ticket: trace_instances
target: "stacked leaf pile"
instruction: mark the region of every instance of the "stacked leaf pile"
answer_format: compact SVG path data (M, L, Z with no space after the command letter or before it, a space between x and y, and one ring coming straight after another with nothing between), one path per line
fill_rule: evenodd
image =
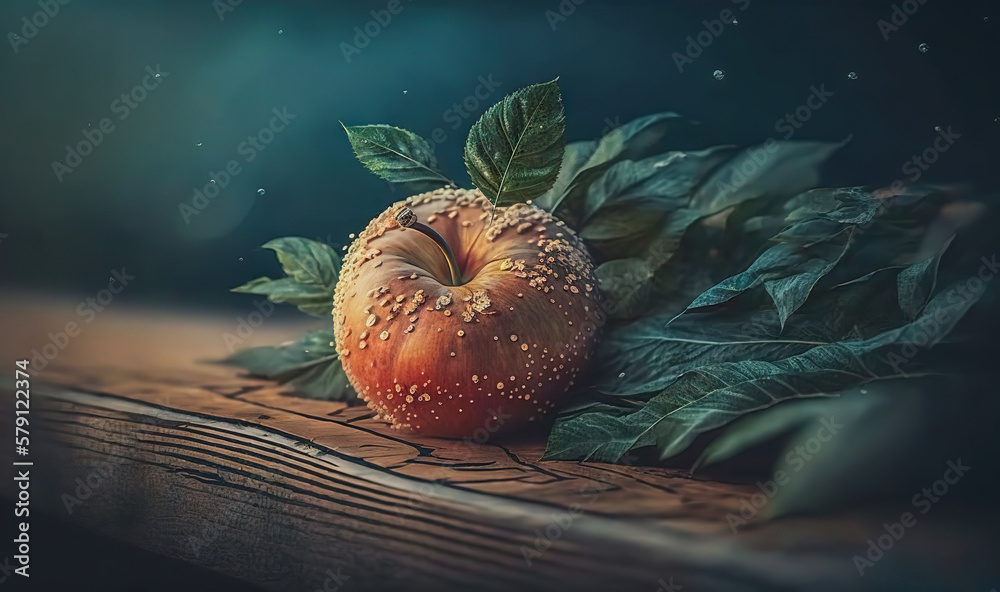
M945 338L982 293L962 290L962 277L946 269L953 232L961 226L946 215L955 200L933 187L909 187L898 193L859 187L817 189L820 166L842 143L770 141L749 149L719 146L696 150L659 150L671 142L671 131L688 123L675 113L662 113L634 120L593 141L564 143L564 113L556 81L521 89L490 109L471 130L464 157L473 183L496 204L530 200L561 218L583 238L596 262L609 318L591 377L551 429L546 458L618 461L631 450L655 447L663 459L682 453L701 434L793 398L835 395L873 381L920 376L935 370L930 348ZM331 345L332 330L315 331L292 343L243 351L229 360L253 373L284 381L305 395L341 400L354 398ZM327 245L299 238L282 238L264 245L276 251L288 277L257 279L235 290L297 305L304 312L328 319L340 262L336 252ZM359 160L388 182L404 183L415 192L455 184L439 170L429 145L413 133L388 125L345 127ZM785 413L783 404L768 413Z

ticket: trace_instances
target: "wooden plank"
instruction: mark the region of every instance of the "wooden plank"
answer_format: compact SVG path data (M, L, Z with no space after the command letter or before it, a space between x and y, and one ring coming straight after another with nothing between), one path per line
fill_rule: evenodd
M842 515L837 521L789 520L731 534L726 519L757 488L696 480L673 469L540 461L544 434L477 443L401 436L370 416L368 409L286 396L278 386L243 376L229 368L197 362L226 354L220 335L233 326L230 320L181 314L163 315L141 310L108 310L33 380L32 457L44 479L33 484L33 503L106 535L273 590L315 590L343 578L345 589L580 590L656 590L671 582L693 590L792 589L796 590L883 589L884 577L858 578L850 559L871 535L872 519ZM4 343L0 356L11 363L51 327L72 318L72 306L43 303L27 307L18 299L18 307L4 302L3 327L15 338ZM276 320L256 332L246 345L275 342L300 332L304 326Z

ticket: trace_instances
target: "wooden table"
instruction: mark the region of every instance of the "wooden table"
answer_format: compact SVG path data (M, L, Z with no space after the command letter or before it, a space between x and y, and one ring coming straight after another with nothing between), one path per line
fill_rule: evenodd
M437 590L777 590L911 589L956 583L963 565L926 574L918 565L938 547L936 539L949 525L928 522L912 544L860 579L851 560L881 528L879 512L773 521L731 532L726 519L756 487L695 480L683 473L663 468L568 462L539 462L545 440L538 436L481 443L402 437L374 418L366 408L288 396L280 386L244 376L232 368L202 363L228 354L222 334L235 331L236 315L151 311L115 303L86 324L75 312L77 303L11 293L0 298L1 373L13 375L14 361L43 346L71 320L83 328L45 369L32 368L32 461L48 476L33 483L33 505L115 539L274 590ZM317 324L271 317L244 343L248 346L277 343ZM0 388L12 398L12 376ZM5 427L14 406L3 404ZM15 495L8 481L1 491Z

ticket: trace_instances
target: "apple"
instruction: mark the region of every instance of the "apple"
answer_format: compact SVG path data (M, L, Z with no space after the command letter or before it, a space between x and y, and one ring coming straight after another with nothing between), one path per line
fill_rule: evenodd
M591 259L580 239L558 219L531 204L519 204L495 209L479 190L445 189L413 196L391 206L368 224L348 249L335 292L333 312L336 348L350 383L373 410L394 428L417 434L457 438L469 437L482 427L489 433L514 430L541 420L558 407L588 364L605 317Z

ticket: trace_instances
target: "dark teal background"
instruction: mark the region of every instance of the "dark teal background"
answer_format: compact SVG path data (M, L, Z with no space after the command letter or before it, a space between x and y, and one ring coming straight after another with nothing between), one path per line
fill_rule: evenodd
M15 53L8 36L40 9L34 0L5 0L0 8L0 80L4 80L0 161L0 278L6 287L50 290L78 300L106 286L110 270L125 267L136 279L126 295L131 303L245 306L245 298L226 291L253 277L277 272L273 257L258 246L277 236L296 235L342 244L388 204L405 196L367 172L355 159L339 124L392 123L428 137L440 126L448 138L435 148L446 172L467 185L460 154L469 127L489 105L518 88L560 76L570 140L597 138L606 127L655 111L675 110L701 122L696 134L675 138L679 148L724 143L747 145L780 135L774 124L805 101L815 84L835 93L792 139L852 140L828 167L830 184L885 184L902 176L902 163L934 141L934 126L952 126L962 137L921 180L997 188L1000 102L996 85L1000 16L995 3L928 0L885 41L876 21L890 18L894 2L828 2L751 0L702 2L617 2L586 0L553 28L545 11L559 11L560 1L450 2L402 0L402 8L348 64L342 50L387 2L273 2L245 0L220 19L211 0L72 0ZM106 116L116 127L77 169L58 182L52 164ZM736 11L739 25L730 25L680 74L672 57L726 8ZM178 209L233 158L242 171L187 225ZM297 117L249 164L239 152L240 143L270 122L272 109L285 107ZM112 101L144 80L147 65L169 74L121 121ZM481 75L497 81L497 89L464 119L447 114L454 104L475 92ZM717 68L727 73L721 82L711 76Z

